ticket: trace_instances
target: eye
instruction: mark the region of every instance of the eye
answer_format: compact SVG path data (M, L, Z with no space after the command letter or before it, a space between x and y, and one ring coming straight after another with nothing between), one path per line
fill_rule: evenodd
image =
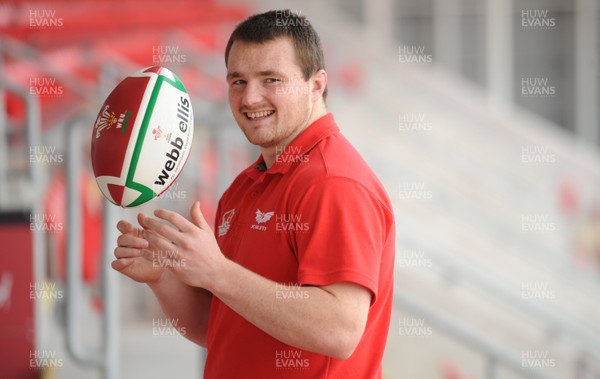
M246 81L245 80L237 79L239 80L232 81L231 84L232 85L236 86L241 85L246 83Z
M267 83L276 83L281 81L281 80L274 78L268 78L264 81Z

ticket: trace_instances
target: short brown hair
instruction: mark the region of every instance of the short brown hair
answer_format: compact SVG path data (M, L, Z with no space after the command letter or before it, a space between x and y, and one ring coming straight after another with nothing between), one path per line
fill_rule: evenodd
M298 63L302 71L304 79L307 80L320 69L325 69L324 57L321 43L318 35L306 17L290 10L273 10L267 12L251 16L239 24L230 36L225 52L225 63L227 67L230 50L233 44L237 40L247 42L262 43L273 40L279 37L289 37L292 41ZM327 95L327 87L324 88L323 97L325 99Z

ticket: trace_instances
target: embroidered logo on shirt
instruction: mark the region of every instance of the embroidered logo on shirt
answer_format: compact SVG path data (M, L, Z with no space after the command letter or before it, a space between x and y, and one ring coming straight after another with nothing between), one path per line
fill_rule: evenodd
M267 212L263 212L259 209L257 209L256 214L255 220L256 220L257 224L256 224L251 225L251 229L266 231L267 227L264 225L256 225L264 223L268 222L273 216L275 211Z
M256 222L260 224L260 223L264 223L270 220L274 214L274 212L264 212L264 213L259 209L257 209L256 214Z
M231 225L231 221L235 213L235 209L232 209L223 214L221 223L218 227L218 236L220 237L226 235Z

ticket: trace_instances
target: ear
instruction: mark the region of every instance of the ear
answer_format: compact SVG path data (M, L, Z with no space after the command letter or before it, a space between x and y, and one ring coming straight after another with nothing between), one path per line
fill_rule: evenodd
M327 85L327 75L326 70L320 69L312 76L311 80L313 84L312 93L312 100L317 101L323 97L323 93Z

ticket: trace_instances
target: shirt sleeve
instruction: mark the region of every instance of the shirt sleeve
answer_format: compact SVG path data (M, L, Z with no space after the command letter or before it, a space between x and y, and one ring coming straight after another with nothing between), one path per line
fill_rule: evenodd
M299 284L323 286L341 282L353 282L369 289L372 293L371 305L376 301L383 248L390 228L389 212L381 203L365 186L354 180L347 178L332 177L318 182L310 186L299 202L297 211L308 230L302 233L295 233L295 243L297 258L299 263L298 276Z

